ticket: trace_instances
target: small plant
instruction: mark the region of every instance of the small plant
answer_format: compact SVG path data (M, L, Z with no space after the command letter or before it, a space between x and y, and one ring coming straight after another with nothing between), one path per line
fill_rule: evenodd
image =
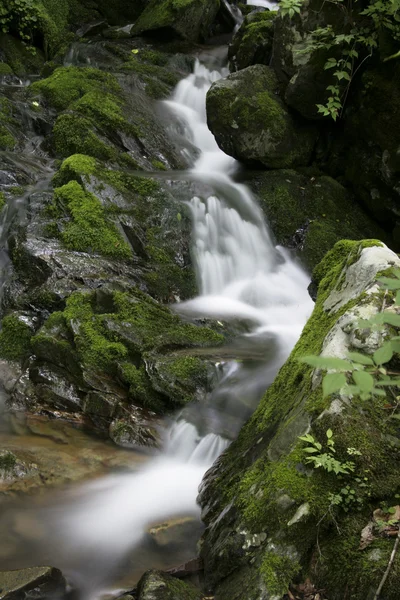
M328 429L326 432L326 449L324 453L322 444L316 440L310 433L300 437L299 439L309 444L311 444L303 449L308 455L306 459L306 463L311 463L315 469L321 468L328 472L332 472L337 475L342 474L347 475L355 470L355 463L352 461L340 462L335 456L336 452L332 429ZM353 448L348 448L346 452L350 455L361 454Z

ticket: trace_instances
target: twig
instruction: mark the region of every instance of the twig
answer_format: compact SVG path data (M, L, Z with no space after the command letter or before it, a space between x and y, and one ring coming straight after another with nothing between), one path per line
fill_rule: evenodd
M379 597L385 583L389 574L394 561L395 557L400 541L400 526L399 529L395 543L390 557L388 565L384 574L381 580L373 600L379 600Z

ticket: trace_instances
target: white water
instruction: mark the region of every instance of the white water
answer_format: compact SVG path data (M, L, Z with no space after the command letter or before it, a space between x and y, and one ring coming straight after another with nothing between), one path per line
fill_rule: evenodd
M215 191L208 197L195 196L189 203L193 219L194 257L198 275L200 294L196 299L177 306L178 311L200 316L212 316L223 320L246 321L251 329L242 339L251 348L263 343L273 356L252 371L237 363L229 363L222 367L223 375L211 400L222 396L234 404L253 395L257 400L293 347L312 308L312 303L307 293L308 277L283 250L274 247L260 209L248 189L231 178L238 164L220 150L206 125L205 98L210 85L221 76L221 72L210 70L197 61L194 73L179 83L173 96L165 105L184 126L188 140L201 151L188 177L203 182ZM139 473L109 476L82 489L80 498L71 505L54 510L52 529L63 550L58 565L90 595L98 591L107 579L107 574L129 550L140 542L148 525L174 515L200 514L196 502L197 490L204 473L228 444L227 440L209 430L200 435L195 425L181 418L170 427L161 457L155 458ZM192 413L201 410L194 404Z
M279 4L278 2L274 2L270 0L247 0L247 4L250 6L256 7L260 7L268 9L274 11L279 10Z

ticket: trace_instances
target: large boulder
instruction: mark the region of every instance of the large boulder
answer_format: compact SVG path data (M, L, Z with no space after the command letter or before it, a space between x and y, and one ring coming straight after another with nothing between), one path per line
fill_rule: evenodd
M230 68L231 72L243 69L254 64L262 64L269 65L271 59L273 38L274 24L276 13L271 11L252 12L246 17L234 37L228 51L228 57L230 61Z
M207 122L221 149L228 154L244 162L252 164L261 163L269 168L283 168L309 164L316 139L316 133L313 128L293 119L279 96L279 85L273 70L265 65L253 65L214 83L207 94Z
M207 38L210 32L210 29L217 14L220 4L219 0L151 0L135 24L131 31L132 35L155 33L183 38L192 41L201 41Z
M278 243L282 245L296 250L307 268L312 270L337 241L343 239L384 238L385 233L363 210L350 193L337 181L314 170L301 173L294 170L276 170L268 172L256 173L246 181L258 199Z
M373 598L388 565L394 546L394 540L385 524L390 518L375 509L398 505L400 436L396 418L389 418L398 405L392 397L363 400L339 392L327 397L322 394L321 375L298 359L311 354L346 358L349 350L370 354L376 350L380 334L363 329L357 320L380 313L383 302L390 311L391 293L384 295L376 280L380 275L400 266L399 257L379 242L368 240L362 242L340 241L314 271L314 282L319 285L315 309L290 357L265 395L258 408L237 439L212 467L203 481L200 497L206 529L201 552L204 561L206 588L219 600L280 600L287 597L290 583L300 584L309 579L309 589L324 590L324 596L332 600ZM355 469L339 476L332 471L311 467L307 460L306 444L298 438L308 433L321 443L322 452L327 452L327 439L333 440L336 453L330 453L341 463L352 461ZM381 595L387 600L397 600L400 560L396 555ZM375 520L371 526L371 516L374 512Z

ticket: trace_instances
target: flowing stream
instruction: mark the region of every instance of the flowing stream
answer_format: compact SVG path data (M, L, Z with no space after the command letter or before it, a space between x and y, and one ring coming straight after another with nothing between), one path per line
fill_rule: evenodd
M312 302L307 294L308 277L283 248L275 247L260 209L248 189L232 179L238 164L219 149L207 126L205 106L206 93L213 82L228 73L224 68L210 68L197 60L193 73L179 83L172 97L164 106L191 146L199 151L187 178L198 182L213 192L195 196L188 201L193 221L193 255L198 277L199 297L173 307L177 312L192 316L218 319L241 331L230 350L231 357L216 366L217 382L213 391L203 405L194 404L178 416L168 428L163 449L136 473L114 474L83 486L73 500L64 500L43 515L53 539L54 561L88 597L96 596L109 584L110 576L131 549L139 545L150 524L159 523L174 516L200 516L196 500L198 487L205 472L237 433L295 344L312 309Z

